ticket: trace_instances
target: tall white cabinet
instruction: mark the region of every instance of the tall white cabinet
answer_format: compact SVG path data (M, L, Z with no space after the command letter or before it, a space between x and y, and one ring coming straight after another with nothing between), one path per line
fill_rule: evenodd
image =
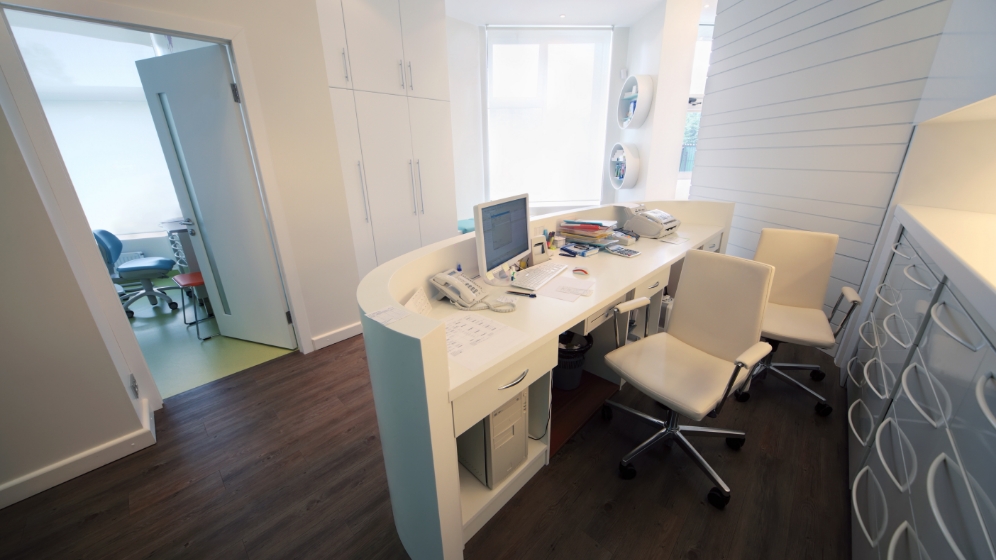
M359 272L361 277L378 265L412 250L458 234L445 31L445 8L443 0L317 0L328 79Z

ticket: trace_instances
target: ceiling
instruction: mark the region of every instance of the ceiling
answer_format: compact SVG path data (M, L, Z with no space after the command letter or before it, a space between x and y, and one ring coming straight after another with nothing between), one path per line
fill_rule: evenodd
M663 0L446 0L446 11L448 16L478 25L605 25L630 26L660 4Z

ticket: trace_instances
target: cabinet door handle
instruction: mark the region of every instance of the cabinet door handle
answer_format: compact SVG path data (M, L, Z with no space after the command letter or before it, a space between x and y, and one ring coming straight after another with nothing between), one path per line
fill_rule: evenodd
M876 295L882 302L891 307L893 307L900 303L902 298L902 293L896 290L891 286L885 283L882 283L876 288L875 293ZM883 288L888 288L891 294L895 296L895 302L890 302L882 293Z
M888 418L881 423L876 433L876 447L879 458L889 477L901 492L907 492L916 476L917 466L916 456L911 443L899 427L892 418ZM881 438L882 433L886 426L890 424L894 426L897 434L899 435L899 445L902 453L908 453L911 459L911 472L907 474L905 483L900 483L897 477L893 472L893 468L887 462L882 451Z
M408 65L409 77L408 84L409 90L413 90L413 77L412 68L412 64L409 60Z
M947 304L944 302L937 302L931 309L930 313L931 317L938 327L952 338L970 350L976 352L982 348L983 344L973 345L956 334L940 320L937 314L937 309Z
M342 50L342 58L344 75L345 81L349 81L348 65L347 61L346 50L344 47Z
M980 377L976 384L975 393L978 403L983 413L992 426L996 429L996 415L994 415L985 398L985 384L991 379L996 381L996 374L989 372L988 373Z
M876 547L883 535L888 524L888 511L884 493L877 479L867 465L856 475L852 490L852 505L861 530L871 546ZM873 484L878 493L884 515L883 521L880 525L881 529L873 539L867 528L865 521L862 517L858 508L858 496L859 480L865 476L871 476L867 484Z
M413 214L417 215L417 201L415 189L415 182L414 175L413 164L412 160L409 160L410 176L412 193L413 207Z
M402 89L406 89L405 76L403 61L401 60L398 61L399 66L399 70L401 79L401 85Z
M875 395L881 399L888 398L889 388L892 384L889 380L890 375L892 372L885 363L880 361L879 358L875 357L866 362L864 369L864 376L867 383ZM878 362L882 375L884 394L879 392L869 376L868 368L871 364L877 362Z
M904 349L908 349L911 343L904 343L889 329L888 324L889 319L893 317L898 317L898 313L893 313L885 317L882 324L884 329L889 337L891 338Z
M425 215L424 193L424 189L423 182L421 176L420 160L416 159L416 164L418 180L419 188L419 197L421 202L422 208L422 214Z
M933 514L937 523L954 554L960 560L965 560L966 558L957 545L947 526L947 524L943 519L937 503L935 480L939 467L942 462L947 462L952 469L961 471L960 467L953 461L950 458L946 453L942 452L934 459L929 469L927 480L927 490L929 503Z
M859 404L869 418L872 416L870 411L860 398L854 401L848 410L848 423L852 432L863 448L867 445L872 435L871 430L864 438L859 434L855 426L853 418L854 413L860 409L856 408Z
M932 287L923 282L919 281L912 276L909 271L911 268L915 268L915 264L911 264L904 267L903 272L906 277L912 282L917 285L925 289L929 290L933 290L936 286Z
M892 252L899 256L907 259L911 259L911 256L905 254L899 251L898 248L901 243L902 242L897 242L892 245Z
M369 215L365 185L363 174L361 161L358 160L357 163L360 180L361 193L364 207L365 218L366 222L370 223Z
M520 376L511 382L498 388L498 390L504 390L514 386L520 383L524 380L528 373L530 369L525 369Z
M917 411L933 428L937 429L943 427L950 418L952 413L952 406L949 395L946 390L932 375L927 369L922 370L927 374L927 382L936 396L938 401L938 409L936 413L940 418L934 419L924 408L931 410L934 408L924 405L917 400L912 393L909 386L909 377L914 370L919 371L921 367L915 362L909 365L904 371L901 377L902 386L905 393L913 406Z

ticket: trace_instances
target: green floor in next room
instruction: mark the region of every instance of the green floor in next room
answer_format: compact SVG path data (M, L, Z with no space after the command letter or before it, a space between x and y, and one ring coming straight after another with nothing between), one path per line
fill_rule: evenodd
M221 336L217 336L205 341L198 340L194 326L184 324L181 310L172 311L161 301L153 307L145 297L130 306L136 315L130 322L162 397L166 398L284 355L292 351L284 349ZM202 336L218 332L215 320L211 319L200 325ZM169 290L167 294L179 304L179 290ZM192 304L188 299L187 310L188 322L193 320ZM157 280L156 285L161 287L174 285L171 280Z

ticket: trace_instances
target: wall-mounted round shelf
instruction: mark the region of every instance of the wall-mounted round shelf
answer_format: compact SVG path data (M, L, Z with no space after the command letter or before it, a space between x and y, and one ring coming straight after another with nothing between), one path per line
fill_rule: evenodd
M646 75L631 75L626 80L621 90L618 103L617 120L621 129L638 128L644 123L651 107L653 96L654 84L652 76Z
M640 166L640 161L639 154L635 146L616 143L609 152L608 165L608 171L610 183L614 189L625 189L632 188L636 183L639 176Z

